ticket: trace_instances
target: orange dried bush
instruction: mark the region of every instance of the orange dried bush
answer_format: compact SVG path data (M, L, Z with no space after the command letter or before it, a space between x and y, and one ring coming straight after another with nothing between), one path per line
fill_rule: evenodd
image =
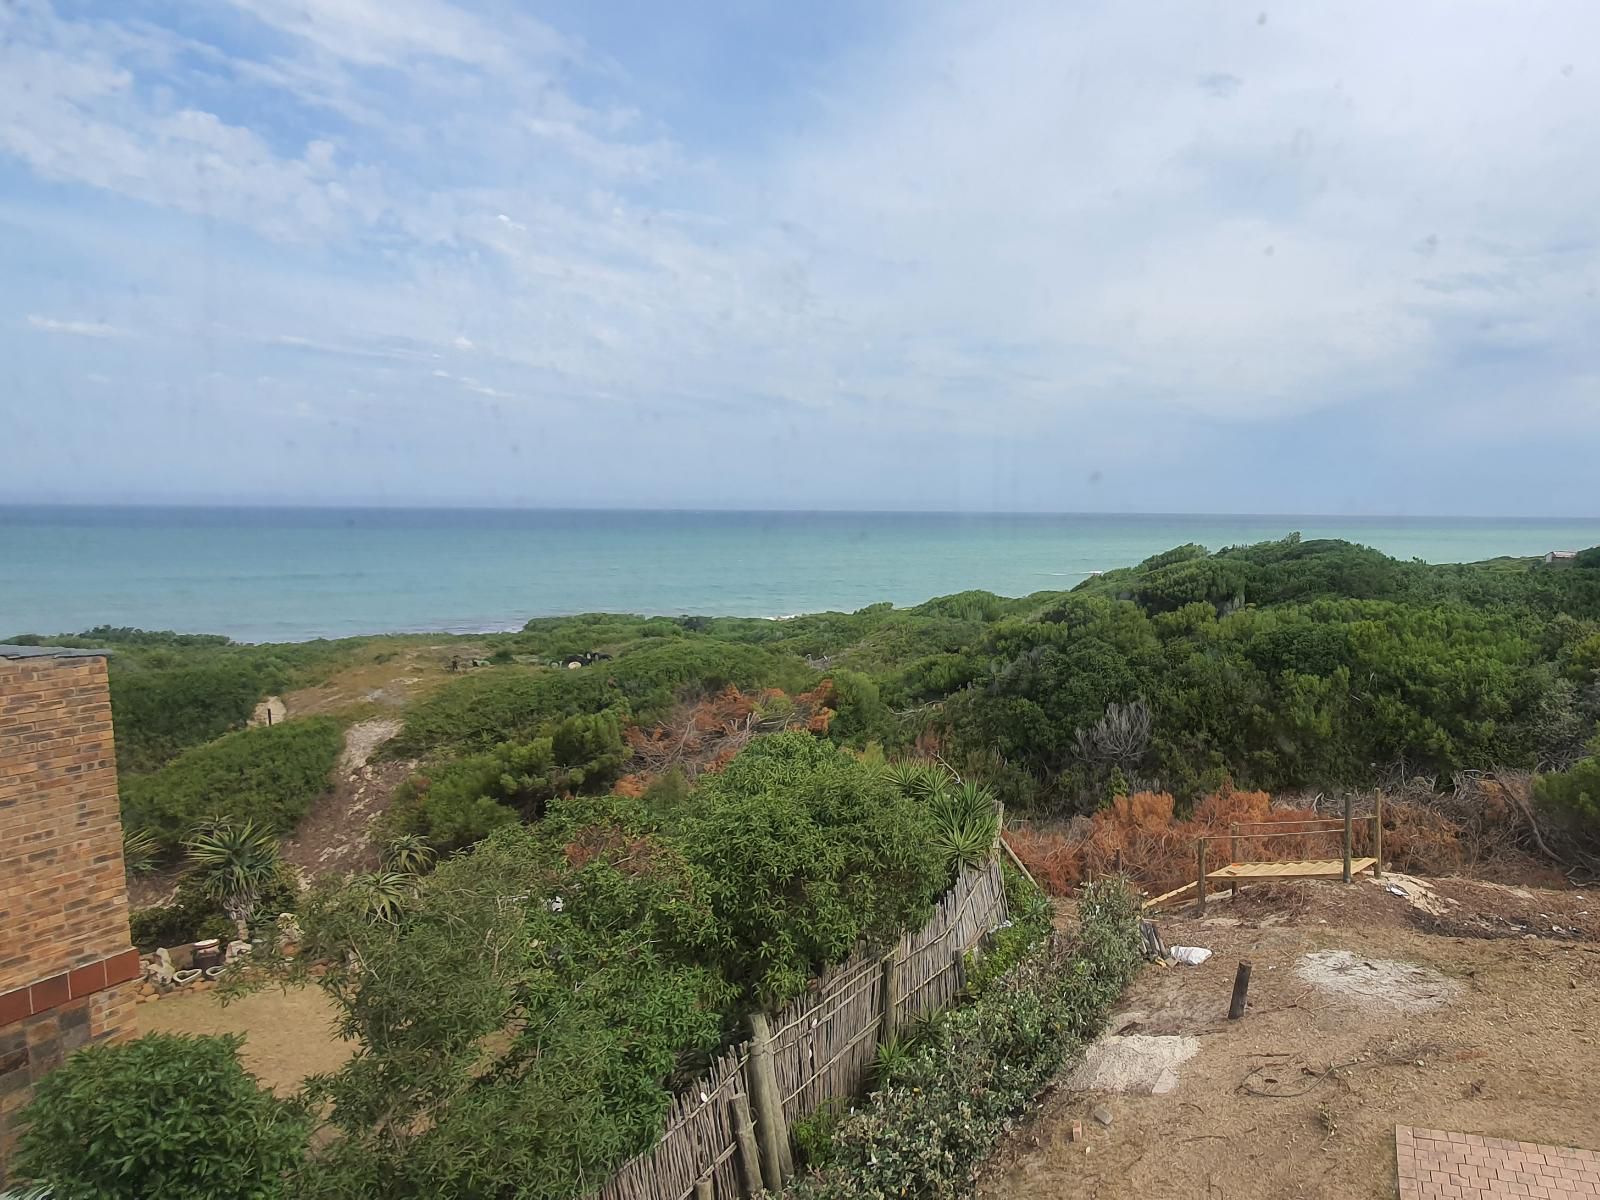
M633 772L625 778L627 787L638 791L619 791L623 794L640 794L656 776L676 766L691 780L703 772L719 770L757 734L803 728L815 734L825 733L834 712L825 705L831 694L831 684L824 680L815 690L791 697L775 687L748 695L732 685L713 696L680 703L667 720L650 729L630 725L623 735L633 755Z
M1270 796L1263 792L1242 792L1227 788L1201 799L1189 820L1175 819L1175 799L1170 794L1144 792L1115 798L1105 809L1065 827L1008 829L1007 842L1043 888L1059 895L1084 882L1111 873L1118 867L1151 894L1171 890L1194 878L1197 870L1197 840L1204 835L1228 835L1234 825L1249 825L1236 840L1239 861L1337 856L1342 834L1302 831L1293 824L1319 818L1310 809L1272 808ZM1228 841L1208 842L1208 866L1221 866L1230 860ZM1253 838L1250 833L1288 833L1280 838Z
M597 860L603 861L630 875L636 875L648 870L660 851L660 845L649 837L627 834L613 827L598 825L581 830L564 848L564 856L569 866L577 870Z
M1419 804L1393 801L1385 806L1384 856L1387 863L1402 872L1426 874L1450 874L1460 869L1462 861L1462 845L1457 825L1439 812Z

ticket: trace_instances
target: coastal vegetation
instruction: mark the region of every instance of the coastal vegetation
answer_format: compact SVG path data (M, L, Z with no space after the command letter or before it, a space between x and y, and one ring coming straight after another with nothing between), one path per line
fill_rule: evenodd
M1600 563L1548 570L1531 561L1445 566L1399 562L1360 546L1288 539L1216 552L1185 545L1065 591L1009 599L982 592L782 620L593 614L530 621L520 632L476 636L464 670L444 634L429 642L451 665L396 713L376 762L402 779L371 835L385 849L380 869L298 890L263 842L290 832L331 785L348 723L372 716L367 704L243 728L266 695L389 654L387 638L259 648L198 636L97 629L65 641L109 644L125 824L153 858L182 868L173 904L135 915L139 943L252 923L265 951L235 989L291 979L324 988L357 1051L340 1070L308 1080L301 1103L321 1128L281 1174L294 1197L511 1196L566 1200L651 1143L674 1093L738 1036L748 1013L788 1001L832 965L918 926L959 869L993 853L999 814L1075 824L1070 844L1012 839L1046 885L1065 892L1138 857L1150 883L1198 831L1271 816L1273 795L1388 787L1426 795L1477 769L1515 769L1572 863L1600 861ZM1015 922L971 968L968 1005L884 1052L873 1094L848 1118L802 1130L815 1173L797 1195L958 1195L973 1163L1076 1043L1092 1034L1132 968L1136 922L1120 887L1083 888L1077 940L1051 938L1049 905L1016 875L1007 880ZM1451 831L1425 806L1394 810L1391 853L1422 855ZM298 957L273 962L271 915L296 909Z

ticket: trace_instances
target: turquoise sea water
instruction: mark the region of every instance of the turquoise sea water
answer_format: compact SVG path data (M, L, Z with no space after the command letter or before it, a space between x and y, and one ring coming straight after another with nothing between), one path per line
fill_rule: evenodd
M1013 595L1072 587L1090 572L1128 565L1182 542L1199 542L1213 549L1300 532L1306 537L1346 537L1403 558L1461 561L1600 545L1600 520L1156 515L1034 515L220 508L0 508L0 635L76 631L100 624L222 633L247 641L290 640L397 631L477 631L515 628L531 616L603 610L658 614L782 615L829 609L851 610L885 599L903 605L971 587Z

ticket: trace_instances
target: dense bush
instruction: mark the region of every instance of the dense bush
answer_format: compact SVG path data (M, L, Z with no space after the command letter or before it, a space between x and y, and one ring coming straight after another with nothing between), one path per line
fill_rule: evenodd
M156 1196L191 1197L197 1200L267 1200L284 1195L284 1179L302 1155L308 1122L298 1105L276 1098L245 1072L236 1055L242 1038L152 1034L124 1044L88 1046L37 1083L35 1097L22 1114L24 1132L12 1167L20 1178L45 1184L53 1200L141 1200Z
M474 674L450 684L408 708L404 729L392 744L391 753L411 755L486 750L502 743L528 741L562 719L616 709L635 722L647 725L665 716L677 695L686 692L715 693L727 687L778 686L796 690L812 681L815 674L791 656L773 653L760 647L702 637L653 638L612 659L577 670L509 668Z
M437 852L446 852L472 844L503 825L541 818L549 802L559 796L604 790L617 778L628 758L615 712L604 712L592 715L568 717L554 725L549 735L520 743L506 742L488 751L445 762L409 780L397 794L390 823L397 831L423 835Z
M723 932L709 959L745 997L770 1004L793 996L823 967L846 957L862 941L880 940L924 921L946 878L926 809L902 796L876 771L831 745L799 732L761 738L700 787L674 835L686 854L707 873L707 897Z
M1109 880L1084 889L1079 902L1080 928L1074 940L1055 935L1004 975L992 980L971 1005L951 1010L934 1021L917 1049L898 1063L864 1105L838 1123L824 1165L792 1186L787 1194L797 1200L883 1200L911 1196L932 1200L954 1200L971 1194L974 1170L1010 1122L1052 1077L1069 1055L1095 1035L1138 964L1138 917L1135 899L1120 883Z
M1591 853L1600 855L1600 756L1582 759L1567 771L1540 776L1535 784L1535 795L1540 807L1556 821L1566 833Z
M502 743L529 740L548 724L572 715L602 711L615 696L600 668L566 671L499 668L469 675L434 692L407 708L403 730L389 745L395 755L422 755L436 752L489 750Z
M343 743L340 725L330 718L312 717L233 732L185 752L155 773L122 780L123 821L129 828L147 830L166 851L174 850L201 822L221 818L250 822L278 833L290 831L316 797L324 792Z
M807 734L762 737L692 792L681 776L639 798L577 794L551 795L534 824L509 823L418 882L377 922L350 890L324 885L301 906L306 958L336 964L320 981L341 1010L341 1031L359 1038L364 1050L338 1071L314 1083L309 1096L335 1127L297 1183L299 1194L318 1197L515 1196L565 1200L654 1139L673 1092L734 1029L748 1004L788 997L864 941L882 941L924 920L947 875L931 842L926 811L885 784L880 771ZM590 722L548 736L549 753L584 757L611 741Z
M72 635L19 635L9 640L25 644L43 644L111 650L109 680L119 770L123 775L153 771L183 751L243 726L256 704L269 693L322 678L333 667L367 644L368 638L273 645L241 645L221 636L101 626Z
M365 1050L338 1071L313 1083L311 1093L341 1135L322 1146L297 1185L305 1197L515 1196L564 1200L655 1136L670 1098L669 1081L680 1064L717 1043L730 989L699 961L719 936L704 896L704 877L671 846L622 819L588 821L580 814L555 813L545 827L507 827L426 878L396 924L371 921L340 892L323 889L308 901L303 916L310 953L343 964L350 949L361 969L337 968L321 981L340 1009L342 1032L359 1037ZM549 835L559 826L573 835L569 844Z
M246 662L231 660L162 670L126 671L113 667L109 677L119 769L124 774L155 770L187 748L199 745L243 725L265 692L260 675Z

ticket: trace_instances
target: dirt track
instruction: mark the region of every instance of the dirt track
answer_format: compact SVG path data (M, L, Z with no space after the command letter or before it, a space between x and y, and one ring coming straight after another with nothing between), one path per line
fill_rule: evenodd
M1394 1125L1400 1123L1600 1149L1600 1111L1593 1100L1600 1063L1600 940L1600 893L1513 890L1455 880L1435 884L1445 916L1429 914L1367 882L1313 883L1246 889L1238 902L1215 903L1208 918L1169 914L1158 922L1168 944L1210 947L1215 956L1201 967L1148 966L1132 987L1109 1032L1196 1038L1199 1052L1176 1067L1177 1087L1161 1096L1058 1091L996 1156L979 1190L987 1198L1247 1199L1395 1197ZM1225 1020L1235 968L1242 957L1254 961L1249 1013L1241 1022ZM1298 974L1306 955L1341 951L1314 961L1329 969ZM1093 1120L1098 1104L1110 1109L1109 1127ZM1402 983L1414 1011L1392 1002ZM1084 1141L1070 1141L1072 1122L1083 1123ZM1334 990L1344 982L1375 997Z

